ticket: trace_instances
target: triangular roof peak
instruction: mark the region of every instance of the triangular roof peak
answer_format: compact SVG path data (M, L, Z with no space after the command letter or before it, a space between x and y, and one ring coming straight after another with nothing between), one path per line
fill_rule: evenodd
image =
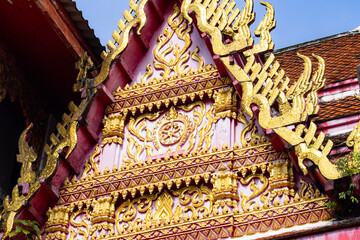
M259 115L258 120L262 128L273 131L300 151L297 155L302 159L300 152L306 157L313 156L313 161L319 166L322 173L325 177L333 179L341 176L326 157L331 148L331 143L320 149L322 141L318 141L316 148L310 147L317 127L312 124L307 132L307 141L302 136L305 126L300 124L295 132L290 130L286 127L306 120L308 116L318 113L316 91L324 86L324 62L321 57L315 56L319 62L318 71L311 77L312 64L309 58L299 54L304 61L304 71L299 80L293 86L288 86L289 82L271 53L266 62L262 63L258 56L272 50L274 45L271 38L270 31L275 27L274 10L271 4L261 1L267 8L267 13L255 31L255 35L260 37L259 43L254 45L249 27L254 21L253 0L246 0L242 11L234 6L236 2L227 0L200 1L194 0L185 0L178 3L184 17L191 25L196 18L195 24L204 38L210 38L211 52L220 72L227 72L232 79L234 86L242 97L241 105L243 110L250 118L254 115L249 105L256 104L259 108ZM119 20L119 30L113 33L114 41L108 41L109 51L102 54L104 61L99 75L94 79L88 79L92 83L88 85L95 87L104 82L108 75L112 61L120 55L126 60L126 53L131 33L140 35L144 32L148 22L146 11L149 6L159 4L164 12L166 5L162 2L144 0L135 2L130 0L130 11L124 11L125 20ZM277 98L285 108L279 106L276 114L271 113ZM300 160L299 164L304 173L308 172ZM130 31L136 26L136 31ZM146 43L150 40L141 40ZM125 62L125 66L131 66Z
M195 12L197 19L197 26L200 31L211 36L212 53L215 55L223 56L233 52L241 51L250 48L252 53L263 53L273 49L273 43L269 32L275 27L274 12L272 5L266 2L260 2L267 7L268 12L255 30L255 35L262 38L259 43L253 46L254 41L251 35L249 27L254 21L253 4L253 0L246 0L245 5L242 11L236 7L235 1L224 0L224 1L215 0L211 1L186 1L176 3L181 7L181 14L192 24L192 17ZM109 50L102 53L103 62L100 74L94 80L94 86L98 85L105 80L109 71L110 63L119 55L123 54L131 43L129 40L132 33L139 35L143 44L147 46L152 36L148 30L153 29L154 19L149 20L148 18L158 18L162 19L167 6L170 2L155 0L153 1L144 0L140 1L129 1L130 10L124 10L124 20L121 19L118 24L119 30L115 30L112 35L114 39L108 41L107 46ZM154 17L154 12L159 15ZM247 51L247 56L251 52ZM155 8L155 11L150 10ZM147 13L152 12L152 14Z

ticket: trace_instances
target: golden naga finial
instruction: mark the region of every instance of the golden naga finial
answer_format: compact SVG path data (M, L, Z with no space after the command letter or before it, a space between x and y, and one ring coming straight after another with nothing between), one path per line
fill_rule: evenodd
M276 20L274 20L274 16L275 14L273 6L269 3L268 2L260 1L262 5L266 6L267 12L263 19L253 33L257 36L261 38L258 44L255 45L252 49L248 50L243 54L246 56L250 56L251 54L260 53L264 53L268 51L273 50L274 46L270 32L271 31L275 28L276 24Z
M3 221L2 225L4 230L4 234L1 239L5 239L9 234L13 227L15 217L23 206L24 202L29 200L40 187L40 179L47 179L52 175L56 168L60 151L68 147L66 159L74 149L77 142L76 129L77 131L78 118L86 105L86 100L83 100L78 108L72 101L69 105L71 115L63 114L62 118L63 120L61 124L57 124L57 135L52 134L50 138L52 142L50 146L46 144L45 151L48 154L45 166L37 178L31 167L31 163L35 161L37 157L36 153L32 149L26 142L26 134L33 124L31 124L24 130L19 139L19 153L17 156L17 160L23 164L20 177L17 183L28 183L27 192L19 192L18 184L13 188L12 195L5 198L3 202L4 209L1 218Z
M253 5L248 3L245 7L245 12L242 18L238 17L239 11L233 11L229 18L227 15L232 11L233 5L230 4L225 10L226 4L222 4L229 1L225 0L219 5L217 0L215 0L205 3L201 3L201 1L189 0L184 0L181 7L181 11L184 15L184 18L188 20L190 24L193 22L191 17L189 15L189 10L193 11L196 15L198 28L203 32L211 36L212 40L212 45L214 53L221 56L227 55L231 52L240 51L250 46L253 42L250 36L243 36L242 33L237 33L233 30L241 26L245 28L252 22L251 12L249 8ZM232 33L232 42L225 44L223 42L223 34L229 35L227 34Z
M251 33L249 27L250 24L254 22L255 17L255 13L253 13L253 0L245 0L245 5L240 15L238 16L233 25L233 28L235 31L238 30L238 35L235 35L234 38L237 39L242 36L243 36L243 38L247 40L249 46L253 45L253 38L251 37Z
M17 211L21 208L23 204L31 195L31 194L37 186L33 185L41 185L35 181L35 173L36 172L32 171L31 164L37 159L37 154L33 150L27 143L26 139L28 132L33 125L32 122L21 134L19 140L19 153L17 156L17 161L23 164L22 165L19 179L18 180L18 184L13 189L11 199L7 195L3 202L4 209L2 213L3 224L4 234L2 239L5 239L11 231ZM19 185L22 183L28 183L28 193L24 195L19 193Z
M341 177L341 173L337 170L336 166L331 163L327 158L327 156L330 152L333 146L333 141L329 140L324 147L323 144L325 137L325 135L322 131L316 138L315 135L317 128L315 124L312 121L309 128L307 130L303 124L298 125L295 131L295 134L290 134L289 136L293 135L301 139L301 143L295 146L295 150L298 156L299 165L302 170L304 174L307 174L307 170L303 162L306 158L312 160L315 165L317 165L320 171L326 178L331 179L337 179ZM286 137L286 132L280 133L278 130L277 132L280 136L285 139L290 137ZM305 131L305 137L301 137Z
M131 10L129 11L125 10L123 15L124 15L125 20L121 19L118 23L119 30L115 30L112 35L114 39L113 41L109 40L107 44L109 51L107 52L103 51L101 55L104 61L103 61L99 75L93 80L93 86L95 87L101 84L107 77L109 73L111 63L114 58L124 51L127 46L129 42L129 37L131 29L135 26L137 26L137 32L138 36L145 25L146 21L146 15L144 10L146 3L147 5L148 0L140 0L135 2L131 0L129 3Z
M327 157L332 147L332 141L327 142L326 147L322 146L324 139L324 134L320 134L316 139L315 137L316 127L313 123L308 130L305 126L299 125L295 132L286 127L292 124L298 124L302 121L306 120L309 115L316 114L319 108L317 105L317 91L325 84L323 79L325 64L321 57L314 55L319 61L319 67L311 79L312 67L311 60L307 57L299 54L297 55L304 60L304 70L299 79L295 84L288 88L289 80L285 75L284 71L280 69L280 64L275 60L275 56L271 54L263 65L256 63L254 53L247 58L247 64L243 67L236 64L230 64L230 60L228 56L221 57L221 60L232 74L240 83L242 90L241 106L244 112L251 117L254 116L250 107L253 103L259 107L258 122L265 129L271 129L295 148L298 158L299 164L305 175L308 171L302 162L306 159L310 159L318 166L321 173L328 179L336 179L341 177L340 173ZM302 136L303 132L307 133L305 137ZM279 110L275 115L275 109ZM276 101L277 107L273 105Z
M82 87L86 87L86 80L88 71L94 66L93 62L92 62L90 57L88 56L86 52L81 56L81 57L77 63L75 64L75 68L79 70L78 76L77 77L76 82L73 86L73 91L75 92L79 91Z
M318 60L318 69L313 76L311 82L312 82L312 86L311 90L307 95L306 105L306 109L307 115L317 114L319 111L320 107L318 106L318 102L317 91L324 87L326 78L324 78L325 70L325 63L324 59L319 56L312 54L312 56Z
M31 166L33 162L37 159L37 155L32 148L27 143L26 138L29 131L32 128L33 124L31 123L21 134L19 138L18 145L19 143L19 153L17 156L17 161L21 163L22 163L21 171L20 172L20 176L18 179L18 184L20 184L23 182L33 182L35 179L35 172L33 171Z

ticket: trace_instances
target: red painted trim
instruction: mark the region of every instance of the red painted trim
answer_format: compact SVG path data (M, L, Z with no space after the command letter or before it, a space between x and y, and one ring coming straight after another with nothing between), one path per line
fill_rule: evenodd
M209 35L203 32L200 35L203 40L205 43L205 44L211 55L214 55L213 51L212 46L211 40ZM201 32L198 29L199 33Z
M331 95L338 93L343 93L341 92L352 90L359 89L359 83L357 78L353 78L351 79L350 79L339 82L326 85L325 86L325 87L318 92L318 97L321 97Z
M345 154L350 152L351 150L346 146L338 148L332 150L329 155L337 155L343 153Z
M227 73L227 69L226 67L221 60L219 55L214 55L213 58L215 64L221 77L223 77L228 75Z
M148 3L151 9L154 10L156 11L154 11L161 21L164 21L164 15L163 13L158 6L158 4L156 4L152 1L149 1Z
M323 131L325 133L331 132L330 129L333 128L341 126L352 125L348 127L350 128L348 129L352 129L354 125L354 123L356 123L360 121L360 115L352 115L354 116L350 116L343 118L332 120L317 124L317 132Z
M50 184L46 183L45 179L43 178L42 177L39 181L42 187L45 189L49 196L55 200L57 200L59 197L59 191L53 188Z

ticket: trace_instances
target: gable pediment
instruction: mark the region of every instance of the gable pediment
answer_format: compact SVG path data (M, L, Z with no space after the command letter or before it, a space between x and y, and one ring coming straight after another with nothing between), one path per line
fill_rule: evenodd
M318 112L316 91L323 85L324 62L318 56L319 66L315 74L311 74L312 65L308 57L299 55L304 61L304 73L293 86L272 54L263 62L260 56L273 48L270 32L274 25L272 5L265 3L267 14L259 26L260 43L254 45L248 28L253 20L252 1L246 0L242 12L227 1L182 1L179 7L172 2L166 7L162 5L163 12L157 17L164 19L147 43L140 35L142 29L147 29L145 10L155 1L130 2L132 10L124 14L126 20L118 22L120 30L113 33L114 41L109 42L109 51L103 55L104 61L99 76L78 83L77 87L85 92L86 97L70 117L65 114L66 129L59 128L61 140L53 137L53 144L47 148L50 159L55 162L63 149L69 147L66 158L72 154L86 161L84 169L63 184L57 205L50 210L46 230L47 238L99 237L104 239L132 237L142 238L173 237L178 233L195 238L222 238L237 237L270 231L329 219L329 211L324 205L328 200L304 174L308 172L303 162L306 158L312 160L324 176L330 179L339 178L339 173L327 158L332 142L325 144L323 134L315 137L316 127L312 123L307 127L303 124L308 117ZM80 143L95 142L90 148L75 147L77 134L82 137ZM57 215L70 217L68 222L58 221ZM129 53L142 53L138 57ZM135 25L138 32L131 30ZM132 47L143 44L142 48Z

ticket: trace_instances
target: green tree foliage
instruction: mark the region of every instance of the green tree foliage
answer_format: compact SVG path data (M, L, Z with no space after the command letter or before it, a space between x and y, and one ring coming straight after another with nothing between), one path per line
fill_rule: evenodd
M23 220L15 220L15 226L16 224L15 230L12 231L9 235L9 236L11 239L17 236L21 236L22 235L26 237L26 240L28 240L41 239L40 230L40 226L39 222L35 221Z

